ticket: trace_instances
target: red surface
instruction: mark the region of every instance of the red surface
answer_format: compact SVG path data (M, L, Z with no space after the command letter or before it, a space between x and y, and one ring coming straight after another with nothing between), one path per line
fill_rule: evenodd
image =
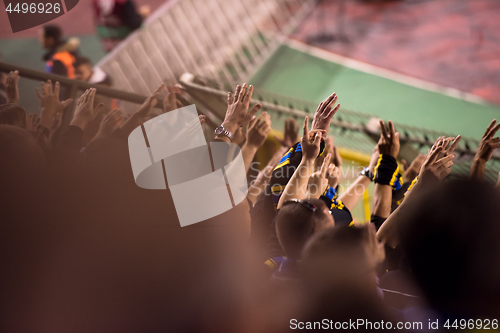
M329 41L325 42L313 42L312 45L352 58L408 75L475 94L493 103L500 104L500 0L460 0L418 1L414 0L388 1L370 1L346 0L343 25L344 34L350 42ZM322 2L299 28L293 37L304 42L310 41L309 37L321 32L328 34L339 35L339 5L341 0Z
M87 35L95 33L94 29L93 14L91 5L93 1L89 0L80 0L76 7L62 16L54 20L47 23L48 24L56 24L62 27L66 36L75 35ZM13 34L11 29L3 1L0 1L0 38L12 38L33 37L37 37L37 32L40 27L36 27ZM140 5L149 5L153 11L166 1L164 0L134 0L138 8Z

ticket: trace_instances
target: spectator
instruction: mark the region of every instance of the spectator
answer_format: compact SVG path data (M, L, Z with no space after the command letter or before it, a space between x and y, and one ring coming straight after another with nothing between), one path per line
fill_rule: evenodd
M148 6L142 6L137 13L134 2L131 0L93 0L94 14L95 20L97 27L98 34L101 39L104 48L108 53L130 34L141 26L144 18L148 16L150 11Z
M46 62L45 68L45 72L64 76L71 79L75 79L75 71L74 62L77 55L80 42L77 38L71 38L67 40L64 40L62 31L60 27L53 25L44 25L39 31L39 39L43 49L47 50L42 59Z

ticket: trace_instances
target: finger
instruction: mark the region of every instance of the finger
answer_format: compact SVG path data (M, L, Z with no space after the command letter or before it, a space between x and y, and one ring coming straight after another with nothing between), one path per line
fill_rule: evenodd
M185 106L180 102L180 101L176 99L176 104L177 108L181 108Z
M437 146L439 147L435 147L435 149L430 151L428 157L427 161L423 164L428 165L432 165L436 160L439 154L443 149L444 148Z
M403 165L403 170L405 171L407 170L409 166L406 160L404 159L401 160L401 161Z
M227 101L228 105L234 104L233 103L233 96L231 92L228 92L227 99Z
M203 115L199 115L199 120L201 125L203 125L205 122L205 116Z
M332 154L328 153L323 161L322 165L321 166L320 173L324 179L328 166L331 156L331 155Z
M152 97L153 95L156 96L160 94L163 89L164 91L165 85L163 82L162 84L153 92Z
M333 98L334 99L336 97L336 93L334 92L323 101L318 108L317 113L323 113L326 108Z
M254 88L253 85L250 85L248 88L248 90L245 96L244 97L244 102L246 103L251 101L249 100L251 100Z
M334 93L331 99L327 105L326 104L325 111L331 111L331 107L335 104L338 99L338 96L335 94Z
M43 97L40 93L39 89L38 88L38 87L35 88L36 92L36 93L39 99L42 99Z
M307 139L309 135L308 122L309 119L307 115L304 119L303 130L303 137Z
M241 86L239 85L237 85L234 93L234 101L232 102L236 103L238 100L241 89Z
M383 138L387 141L389 141L389 139L385 125L384 121L381 120L380 123L381 130Z
M458 135L453 141L450 146L447 152L450 154L454 152L454 151L457 147L461 139L461 135Z
M267 113L265 112L264 112L255 120L254 125L257 129L264 121L264 118Z
M339 109L341 105L340 103L338 104L328 113L327 118L331 119L337 112Z
M262 105L260 104L256 104L250 111L249 110L248 117L252 118L251 117L255 116L256 113L261 109Z
M322 136L322 132L318 131L315 135L314 137L313 144L315 145L319 145L321 141Z
M49 78L49 80L47 80L47 88L48 94L52 94L53 93L53 89L52 82Z
M74 100L70 98L71 99L68 99L64 101L61 102L61 103L63 107L63 109L73 102Z
M500 128L500 123L498 124L494 127L491 130L487 138L492 138Z
M244 83L241 89L240 93L238 97L238 101L241 102L242 102L245 96L245 94L247 89L247 85L248 84Z
M452 155L448 155L444 157L443 157L435 163L436 165L437 166L446 165L448 162L453 161L453 160L456 155L457 154L450 154Z
M447 168L440 172L439 176L438 174L438 179L441 181L447 177L451 172L451 168Z
M105 105L104 103L99 103L101 104L98 104L94 110L94 114L96 115L104 109ZM93 103L93 98L92 100L92 105Z
M55 83L55 87L54 92L55 96L59 97L60 89L60 83L58 81Z
M483 136L483 138L487 137L490 131L495 125L497 120L495 119L493 119L488 126Z
M253 116L251 120L250 120L248 125L248 129L253 128L253 127L257 121L257 117Z
M96 93L96 89L94 88L93 87L89 93L88 100L88 101L91 106L95 105L94 104L94 100ZM101 104L103 104L102 102Z
M393 124L392 121L389 121L388 124L389 125L390 137L392 140L395 136L395 129Z

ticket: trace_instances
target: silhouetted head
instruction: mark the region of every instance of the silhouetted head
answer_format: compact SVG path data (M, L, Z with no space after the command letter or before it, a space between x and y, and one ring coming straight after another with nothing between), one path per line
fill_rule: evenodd
M276 230L279 241L287 257L294 259L299 259L303 248L310 237L316 233L330 227L334 226L334 221L326 205L322 200L316 199L307 199L309 200L291 201L285 202L278 214L276 222Z
M500 314L500 194L491 185L467 180L454 180L441 185L433 191L426 193L402 210L401 245L405 251L415 278L426 294L432 306L441 312L467 316L471 318L475 315Z
M26 113L25 109L16 104L12 103L8 103L6 104L0 105L0 124L5 125L11 125L23 128L24 130L26 127Z
M44 25L39 31L39 40L41 44L44 49L50 49L60 44L62 39L62 31L60 27L55 25Z

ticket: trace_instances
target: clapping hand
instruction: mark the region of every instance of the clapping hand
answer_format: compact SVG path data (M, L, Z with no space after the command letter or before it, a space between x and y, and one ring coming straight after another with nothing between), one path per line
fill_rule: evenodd
M495 118L490 124L486 130L481 140L475 156L475 159L485 163L489 161L491 158L495 149L500 147L500 137L494 138L495 134L500 128L500 123L496 124L497 120Z
M437 181L442 181L451 171L451 167L453 164L453 160L456 155L454 153L440 158L438 160L439 155L445 150L444 146L445 138L438 138L438 139L429 151L428 155L421 168L419 175L419 179L418 184L427 185Z

